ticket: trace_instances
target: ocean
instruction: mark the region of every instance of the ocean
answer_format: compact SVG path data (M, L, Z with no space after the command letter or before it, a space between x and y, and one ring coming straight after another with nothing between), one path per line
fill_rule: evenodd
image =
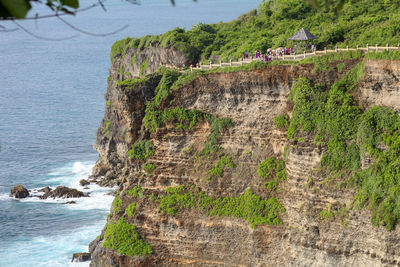
M96 37L78 32L55 18L18 22L28 32L44 38L34 38L22 29L12 32L0 32L0 232L0 266L88 266L89 262L70 264L72 253L87 251L89 242L98 236L105 223L113 198L108 194L113 189L90 185L88 190L79 185L79 180L87 178L98 156L92 148L97 128L104 114L108 69L110 65L109 51L113 42L127 36L138 37L150 34L159 34L177 27L189 29L198 22L211 23L231 20L257 6L262 0L199 0L195 2L188 0L175 1L177 6L172 7L169 0L142 0L140 6L121 1L105 2L106 12L99 7L64 18L82 30L98 34L111 32L128 25L123 31L103 37ZM35 197L19 200L9 198L10 188L19 183L30 189L37 189L47 186L54 188L59 185L66 185L91 194L89 198L73 199L78 203L64 205L65 199L40 200ZM36 7L29 17L36 13L45 14L46 8ZM81 7L88 6L98 1L80 0ZM9 29L18 28L11 22L0 22ZM61 41L49 41L44 39L66 39Z

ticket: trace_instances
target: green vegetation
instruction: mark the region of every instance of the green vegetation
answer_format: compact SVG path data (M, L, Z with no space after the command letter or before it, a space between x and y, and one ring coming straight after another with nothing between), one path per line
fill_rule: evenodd
M292 119L288 131L288 138L294 140L300 135L306 133L314 134L314 143L321 145L326 145L328 149L322 158L321 164L326 170L339 176L344 175L349 178L346 182L342 182L340 186L359 186L359 191L355 198L357 204L361 207L368 207L372 212L372 224L385 226L389 230L393 229L400 219L400 172L400 162L397 157L400 150L400 117L390 109L383 107L373 107L366 111L362 111L355 103L350 93L354 88L363 73L364 65L361 61L339 81L332 85L329 91L322 86L314 85L305 78L300 78L293 86L289 99L294 102ZM367 151L375 160L368 169L360 170L360 157Z
M181 185L177 187L169 187L166 191L166 195L162 196L159 209L161 213L166 214L176 215L179 210L193 208L201 210L205 212L207 216L218 216L223 217L230 216L248 220L248 221L254 229L259 225L263 224L274 225L278 225L282 223L279 214L285 212L284 207L280 204L278 200L272 197L266 200L262 200L259 196L255 195L250 189L245 191L244 194L237 197L228 197L215 199L206 195L203 191L195 192L191 189L187 189Z
M289 125L289 116L287 115L280 115L276 117L273 120L274 123L276 128L281 129L286 129Z
M143 164L142 167L147 173L151 173L156 167L154 164L146 162L146 163Z
M220 134L221 133L228 127L232 125L232 120L229 118L218 118L214 115L207 114L205 116L208 121L211 125L211 132L207 139L207 140L201 154L206 155L216 152L220 150L220 146L217 145L218 138Z
M365 58L369 59L373 59L392 60L400 60L400 51L385 51L381 52L377 52L379 53L371 52L367 53L365 56Z
M105 136L111 131L108 130L110 125L110 121L105 121L105 126L103 130L103 135Z
M257 171L258 175L265 179L272 179L264 184L268 189L273 190L271 191L276 190L277 187L279 182L282 181L286 180L286 173L285 164L284 160L279 160L273 157L269 157L258 165Z
M114 213L118 213L121 209L123 204L121 199L119 197L120 193L121 192L117 191L114 199L112 204L113 212Z
M227 166L231 168L235 168L235 164L233 162L231 157L227 156L222 156L218 162L217 162L213 168L208 171L209 174L213 176L222 177L225 167Z
M179 209L183 209L188 208L195 207L197 199L192 192L185 192L185 188L182 186L175 187L168 187L166 190L166 195L162 197L160 202L159 211L163 214L177 215Z
M305 0L271 0L262 2L257 9L241 16L237 19L227 23L220 23L207 25L200 23L193 26L191 30L186 31L179 28L174 29L160 36L146 36L139 39L129 38L116 42L113 46L111 53L111 58L117 55L124 55L129 48L143 49L152 45L157 45L163 47L173 47L185 53L192 62L207 61L211 56L218 57L224 61L241 57L244 52L265 51L269 48L273 48L292 45L287 39L303 26L319 37L315 42L320 49L326 47L333 48L336 44L343 49L347 45L351 47L380 44L382 47L388 43L392 46L397 46L400 27L400 4L396 1L376 1L372 0L358 1L347 1L339 15L336 13L337 9L335 5L323 4L321 8L315 9Z
M177 81L173 85L170 89L176 89L184 85L188 84L198 78L204 75L212 73L229 73L241 71L245 71L257 69L263 69L271 65L278 65L277 62L280 64L292 64L298 62L278 61L270 61L268 64L263 61L253 61L251 63L239 66L225 67L221 68L221 67L214 68L207 70L199 70L187 71L180 75Z
M150 78L136 78L132 79L126 79L123 81L117 81L117 85L120 86L125 89L131 91L136 89L145 84L149 79Z
M155 106L148 102L146 109L145 122L145 126L150 132L154 131L162 126L167 122L175 122L176 129L191 130L203 117L203 113L199 111L195 110L191 110L183 109L179 107L171 108L167 108L162 111L157 110L153 109Z
M327 210L322 210L320 213L320 219L322 220L326 220L331 218L335 216L334 215L331 211L329 207Z
M109 107L111 107L111 101L109 100L106 101L106 106Z
M174 84L179 81L179 74L176 70L172 70L165 68L160 68L158 72L163 75L156 89L156 95L152 101L146 103L146 107L144 121L145 128L149 131L152 132L161 127L168 122L175 122L176 129L191 130L199 121L206 120L211 124L211 132L207 139L205 146L202 152L203 156L217 151L221 148L217 144L218 138L220 133L232 124L232 120L228 118L217 118L215 115L207 114L197 110L190 110L179 107L174 107L161 109L162 102L167 100L170 95L170 91Z
M142 76L143 76L146 69L147 69L148 62L147 58L146 60L142 62L142 63L139 67L139 75Z
M125 69L123 65L119 68L119 72L120 76L123 76L125 72Z
M301 59L301 63L314 63L314 72L317 73L323 71L334 70L334 67L329 63L334 63L338 61L357 59L363 58L365 56L364 52L363 52L359 50L357 51L345 51L336 53L332 53L320 56L313 57L302 60ZM338 68L339 73L341 70L339 71L339 65L342 64L342 68L344 67L344 63L340 63L335 67Z
M105 233L103 247L115 250L122 255L134 256L136 255L141 256L145 256L150 254L153 252L151 246L142 240L139 234L136 229L136 227L128 223L124 217L122 217L116 222L110 222L107 227Z
M345 66L345 63L343 62L341 63L340 63L335 67L337 67L337 71L340 73L342 73Z
M283 161L284 161L286 162L290 153L289 147L285 145L284 150L282 156L283 157Z
M136 65L137 59L137 54L135 53L133 57L132 57L130 62L131 64L132 67L135 63Z
M136 202L132 202L125 211L126 211L126 214L131 217L132 217L136 214L135 213Z
M135 187L131 189L126 191L126 195L127 194L135 198L140 197L144 197L143 189L139 186L135 186Z
M141 141L137 141L133 146L132 144L132 149L128 151L130 158L132 158L142 160L147 160L147 158L155 154L153 148L154 146L152 141L144 140L139 140Z

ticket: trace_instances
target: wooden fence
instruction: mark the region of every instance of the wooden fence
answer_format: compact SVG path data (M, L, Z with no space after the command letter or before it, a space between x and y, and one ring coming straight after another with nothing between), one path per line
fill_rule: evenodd
M313 57L318 55L322 55L330 53L334 53L346 51L355 51L359 50L365 52L379 52L392 50L396 50L400 51L400 42L397 47L392 47L387 44L386 46L377 46L379 45L372 46L366 45L366 47L359 47L358 44L356 48L349 48L348 46L345 48L338 48L336 45L336 48L331 50L326 49L318 51L317 50L309 53L305 52L301 54L289 55L276 56L272 56L271 60L277 60L296 61L304 59L309 57ZM239 66L243 65L248 64L254 61L264 61L263 57L256 58L252 56L253 57L247 58L242 58L237 61L222 62L222 61L216 64L211 62L211 60L209 64L205 65L190 66L191 71L200 69L205 70L220 67L235 66Z

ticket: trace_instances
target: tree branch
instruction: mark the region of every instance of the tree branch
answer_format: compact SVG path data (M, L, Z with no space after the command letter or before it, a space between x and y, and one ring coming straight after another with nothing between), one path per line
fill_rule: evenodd
M81 29L71 24L56 14L57 18L74 30L75 30L84 34L98 37L102 37L111 35L119 32L127 28L130 25L126 25L112 32L100 34L92 33Z
M43 37L35 34L28 30L18 23L13 19L11 21L18 26L18 27L29 35L30 35L38 39L46 40L51 41L62 41L74 38L78 36L79 36L79 34L63 38L53 38Z

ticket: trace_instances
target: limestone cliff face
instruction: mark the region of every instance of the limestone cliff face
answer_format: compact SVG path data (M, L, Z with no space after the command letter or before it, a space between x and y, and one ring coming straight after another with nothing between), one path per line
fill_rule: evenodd
M105 95L106 101L106 110L105 115L97 132L96 140L94 147L99 153L99 158L93 170L93 175L106 177L101 182L105 185L114 185L118 180L119 175L127 172L126 163L128 156L129 145L139 138L138 134L142 126L142 120L144 116L145 103L154 96L154 89L161 78L154 74L146 83L142 85L136 90L129 90L117 85L117 75L114 69L110 69L111 78L108 82L108 89Z
M145 102L154 96L154 90L161 77L154 75L136 91L125 91L118 87L115 82L119 66L126 59L117 60L113 63L106 99L112 103L107 107L105 117L99 130L95 147L100 155L94 171L95 175L104 175L120 185L122 208L119 212L112 212L110 218L116 220L123 215L132 198L124 192L136 185L141 185L146 196L161 194L169 186L192 184L213 197L236 197L250 188L264 199L271 194L265 189L264 182L257 174L257 164L269 156L281 156L286 145L290 152L286 161L287 179L273 195L279 199L287 211L281 215L283 223L278 226L258 225L254 230L246 220L230 217L209 217L195 209L184 210L176 215L163 215L159 212L157 203L143 199L137 200L135 216L127 220L136 226L142 238L152 246L153 254L146 257L121 256L116 252L102 247L105 232L91 244L92 261L91 266L304 266L391 266L400 265L400 227L390 232L372 225L368 210L351 210L343 219L320 220L320 211L330 206L337 210L351 203L356 192L348 189L339 189L326 182L324 176L314 171L320 160L325 148L317 147L312 141L312 137L305 136L305 143L289 143L284 132L277 130L273 124L273 117L282 114L290 114L291 106L287 98L294 80L302 74L315 82L330 85L343 74L332 71L315 74L312 65L293 65L275 66L260 70L208 74L173 92L168 100L173 100L173 105L188 109L195 109L221 117L230 117L234 124L219 135L218 141L223 153L231 156L236 165L234 169L227 168L221 178L205 179L207 172L217 161L217 156L197 157L194 152L202 149L210 131L210 124L204 120L188 131L178 130L171 124L152 133L145 132L143 124ZM400 95L399 81L400 77L399 63L368 60L365 75L354 93L358 102L363 106L386 105L399 110L400 102L393 100ZM141 168L139 163L128 159L127 152L131 144L144 137L153 141L156 153L147 161L157 166L151 174L146 174ZM346 68L350 70L356 61L346 61Z

